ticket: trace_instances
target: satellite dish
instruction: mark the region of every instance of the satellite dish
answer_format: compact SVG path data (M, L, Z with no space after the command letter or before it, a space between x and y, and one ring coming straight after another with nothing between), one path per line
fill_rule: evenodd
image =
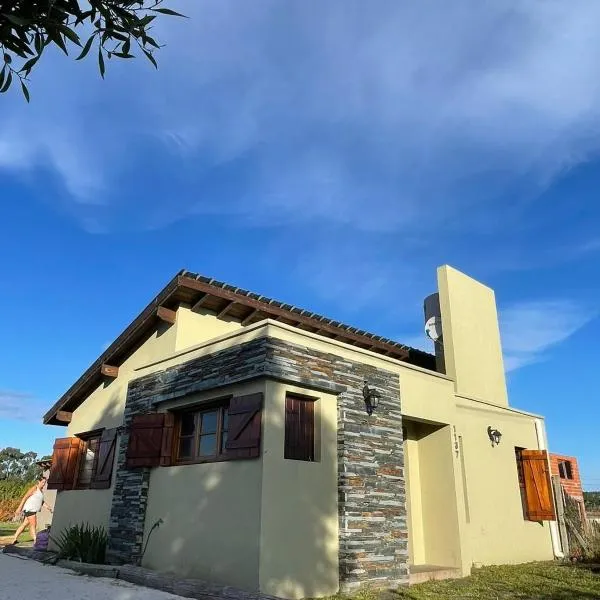
M425 298L424 303L425 327L425 332L428 337L435 342L438 342L442 337L442 327L441 314L439 300L439 294L435 293Z
M425 326L425 332L428 337L436 343L442 336L441 319L436 316L432 316L426 321Z

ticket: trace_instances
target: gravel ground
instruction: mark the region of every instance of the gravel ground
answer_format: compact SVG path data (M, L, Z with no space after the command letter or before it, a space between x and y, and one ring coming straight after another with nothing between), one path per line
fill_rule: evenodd
M160 591L137 586L122 581L105 578L93 578L76 574L72 571L52 566L43 565L35 561L12 555L0 554L0 599L5 600L47 600L51 598L70 598L78 600L181 600L182 597Z

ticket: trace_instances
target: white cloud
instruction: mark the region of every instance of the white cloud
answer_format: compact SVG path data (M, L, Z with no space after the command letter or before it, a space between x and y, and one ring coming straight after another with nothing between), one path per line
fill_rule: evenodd
M550 350L566 340L597 316L597 312L590 310L571 301L561 300L522 302L500 311L500 323L506 372L546 359Z
M192 214L218 213L253 223L295 223L332 222L367 231L397 232L417 229L430 236L441 228L467 227L476 219L495 224L489 212L502 187L520 176L539 189L599 149L600 85L595 72L600 43L597 32L600 5L589 1L480 3L475 0L407 2L335 0L325 3L267 0L180 1L179 7L191 20L162 19L157 36L169 45L160 52L160 70L156 74L142 60L110 65L106 82L99 81L92 59L83 64L50 56L34 74L31 106L19 99L3 100L3 123L0 127L0 166L13 171L49 168L58 174L68 196L63 207L90 231L107 231L119 220L126 227L157 227ZM489 178L485 188L475 185L484 174ZM506 205L495 214L505 215Z
M43 413L43 407L39 400L38 400L30 394L5 390L0 390L0 419L7 420L13 420L35 422L39 422Z

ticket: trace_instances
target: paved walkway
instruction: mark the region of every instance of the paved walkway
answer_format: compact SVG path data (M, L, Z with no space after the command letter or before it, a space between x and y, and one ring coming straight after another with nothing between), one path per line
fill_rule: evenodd
M0 599L5 600L47 600L51 598L72 598L78 600L181 600L182 597L151 589L136 586L122 581L105 578L92 578L76 574L68 570L43 564L14 555L0 554Z

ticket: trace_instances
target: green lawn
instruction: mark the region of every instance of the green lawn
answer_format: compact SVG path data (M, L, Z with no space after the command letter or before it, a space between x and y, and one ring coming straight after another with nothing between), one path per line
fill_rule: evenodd
M417 585L395 592L367 592L357 595L354 600L585 600L600 599L600 565L593 567L579 567L558 563L531 563L526 565L485 567L473 571L473 575L462 579L442 581L433 581Z
M16 530L20 523L4 522L0 522L0 544L5 541L1 538L13 536ZM32 540L31 536L28 529L20 535L18 542L31 542Z

